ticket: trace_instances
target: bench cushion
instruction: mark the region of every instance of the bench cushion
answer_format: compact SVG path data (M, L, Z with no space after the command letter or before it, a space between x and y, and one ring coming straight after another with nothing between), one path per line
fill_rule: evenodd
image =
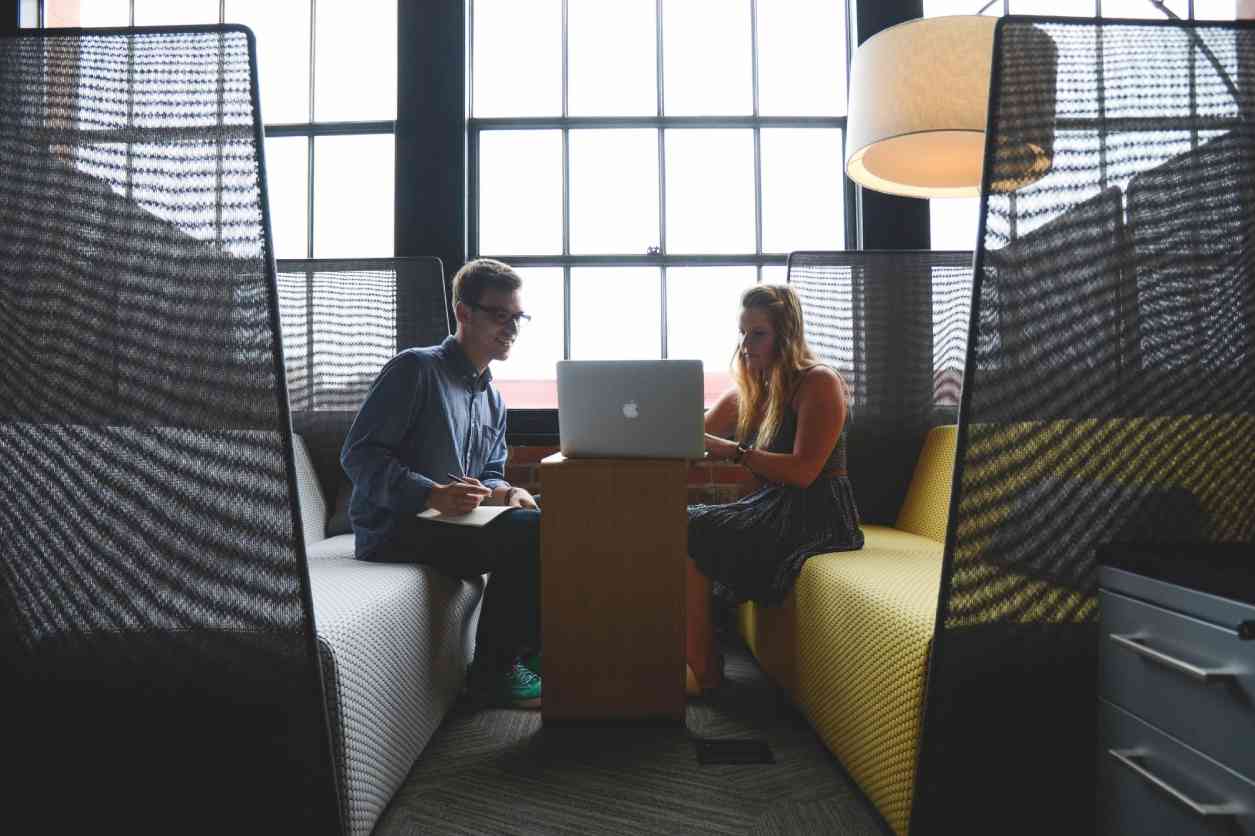
M371 563L333 555L308 561L318 643L341 791L341 803L351 834L368 834L460 692L473 649L482 583L458 581L420 565Z
M795 586L797 645L796 700L828 748L835 754L897 834L906 834L908 829L922 717L925 681L936 616L943 552L942 544L914 535L869 526L865 528L867 543L862 551L817 556L808 560Z

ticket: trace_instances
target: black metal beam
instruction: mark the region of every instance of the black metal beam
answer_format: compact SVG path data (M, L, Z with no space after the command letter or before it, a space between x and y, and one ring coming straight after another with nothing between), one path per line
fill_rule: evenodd
M448 275L456 271L466 259L467 166L466 161L466 0L445 0L436 4L419 0L398 0L398 103L396 129L395 220L395 255L400 256L438 256Z
M0 35L7 35L16 34L20 26L20 0L0 0Z
M927 200L883 194L869 189L859 188L862 217L862 249L930 249L929 205ZM883 0L879 2L866 2L856 2L856 29L857 43L862 43L877 32L910 19L921 17L923 13L922 0Z

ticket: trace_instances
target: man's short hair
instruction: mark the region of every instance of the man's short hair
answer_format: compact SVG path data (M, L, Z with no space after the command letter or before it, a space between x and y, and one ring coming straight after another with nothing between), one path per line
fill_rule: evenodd
M452 283L453 300L472 305L478 304L486 291L501 290L509 292L517 290L521 287L522 281L518 274L508 265L500 261L487 258L478 258L470 261L463 265L454 276Z

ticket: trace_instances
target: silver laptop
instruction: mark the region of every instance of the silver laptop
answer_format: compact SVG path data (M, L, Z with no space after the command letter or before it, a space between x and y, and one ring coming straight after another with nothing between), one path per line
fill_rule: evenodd
M704 450L703 368L700 360L674 360L632 361L558 361L557 372L560 448L567 458L703 458Z

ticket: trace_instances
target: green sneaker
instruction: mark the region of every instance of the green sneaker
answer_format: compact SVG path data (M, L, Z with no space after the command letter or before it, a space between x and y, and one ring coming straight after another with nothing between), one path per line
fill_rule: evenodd
M531 653L522 659L522 664L535 674L539 676L542 673L541 668L541 657L540 653Z
M499 697L500 704L516 708L539 708L541 704L542 681L540 676L523 663L516 661L509 671L501 675Z

